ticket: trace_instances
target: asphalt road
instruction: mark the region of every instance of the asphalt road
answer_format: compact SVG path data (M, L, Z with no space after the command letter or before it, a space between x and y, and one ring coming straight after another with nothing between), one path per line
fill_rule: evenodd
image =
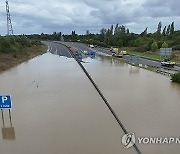
M132 63L146 65L159 68L167 69L170 70L168 69L175 71L180 71L180 67L176 66L173 67L175 68L162 67L160 62L146 59L138 57L139 56L124 55L123 58L124 59ZM93 48L91 48L86 45L82 43L77 43L75 42L71 43L69 42L68 44L73 46L77 48L80 48L82 50L93 51L100 52L106 54L111 55L111 52L110 51L99 47Z
M72 58L71 53L70 55L69 49L65 47L65 46L58 43L47 41L42 42L44 43L49 46L48 47L49 52L51 52L53 54L66 57L68 58Z

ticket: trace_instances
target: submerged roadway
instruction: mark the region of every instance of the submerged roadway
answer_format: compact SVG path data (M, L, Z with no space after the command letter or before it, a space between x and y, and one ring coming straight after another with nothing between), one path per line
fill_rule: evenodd
M168 69L175 71L180 71L180 67L176 66L173 67L175 68L171 68L163 67L161 65L161 63L160 62L147 59L142 58L137 56L125 55L124 54L123 59L131 62L137 64L147 65L150 66L160 68L162 67L163 68ZM98 47L94 48L91 48L86 45L82 43L72 42L68 42L65 44L69 44L67 45L73 46L82 50L82 51L86 50L87 51L93 51L98 52L109 55L110 56L111 56L111 52L110 51L103 48Z

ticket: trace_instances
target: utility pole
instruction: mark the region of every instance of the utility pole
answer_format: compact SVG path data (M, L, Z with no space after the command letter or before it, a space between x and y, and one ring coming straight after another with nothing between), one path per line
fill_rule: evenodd
M7 34L8 36L13 35L14 35L13 30L11 19L9 7L8 0L6 0L6 6L7 20Z

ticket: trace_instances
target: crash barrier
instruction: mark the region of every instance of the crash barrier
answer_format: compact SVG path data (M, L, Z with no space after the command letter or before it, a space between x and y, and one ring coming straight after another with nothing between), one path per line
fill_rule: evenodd
M158 73L162 73L161 74L170 76L174 74L174 73L168 71L170 70L167 70L167 71L161 68L157 68L156 72Z

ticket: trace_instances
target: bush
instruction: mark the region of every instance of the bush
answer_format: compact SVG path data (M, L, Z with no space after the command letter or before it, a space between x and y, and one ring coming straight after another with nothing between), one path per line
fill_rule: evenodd
M142 43L143 43L141 38L139 38L135 40L135 46L138 47L142 45Z
M158 44L155 42L153 42L151 46L151 50L154 52L156 52L158 49Z
M159 49L161 48L163 43L165 43L163 41L159 41L157 42L158 46L158 50Z
M148 47L146 43L145 45L143 45L139 47L137 47L137 51L141 52L145 52L148 51Z
M165 41L162 45L162 48L168 48L168 45Z
M173 50L180 50L180 43L179 45L173 46Z
M178 73L177 73L171 76L172 83L173 82L180 83L180 72Z
M40 41L36 40L32 40L31 43L31 45L42 45L42 43Z
M30 47L36 45L41 45L43 44L39 41L35 40L29 40L27 37L23 36L13 36L15 37L10 36L2 37L0 35L0 52L5 53L15 52L22 51L23 48Z
M150 51L151 49L151 45L153 44L154 40L155 39L150 39L147 44L147 50Z

